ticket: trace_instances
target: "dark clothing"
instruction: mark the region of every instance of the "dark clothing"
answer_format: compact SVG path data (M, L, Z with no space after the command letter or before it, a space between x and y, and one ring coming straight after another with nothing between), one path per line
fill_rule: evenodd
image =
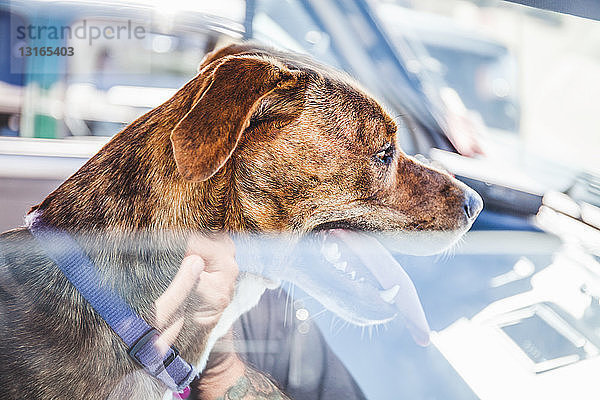
M348 371L330 348L316 325L309 320L303 321L296 317L296 309L291 304L287 304L288 312L286 317L286 301L287 293L277 290L267 290L258 305L239 319L234 326L234 333L236 348L243 359L256 369L271 376L282 389L294 400L352 400L365 399L364 395Z

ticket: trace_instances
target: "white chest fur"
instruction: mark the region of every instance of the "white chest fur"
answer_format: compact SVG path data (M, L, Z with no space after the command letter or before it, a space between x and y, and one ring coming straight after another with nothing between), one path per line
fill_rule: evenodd
M266 289L278 286L271 281L265 280L265 278L249 273L240 273L236 287L236 291L231 303L225 309L222 316L216 326L211 332L207 341L207 345L196 366L200 372L205 368L209 355L217 340L226 334L236 320L243 314L255 306L259 301L262 295Z

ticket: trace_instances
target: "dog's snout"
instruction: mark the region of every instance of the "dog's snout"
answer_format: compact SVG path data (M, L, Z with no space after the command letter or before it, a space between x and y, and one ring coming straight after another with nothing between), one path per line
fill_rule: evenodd
M468 219L472 221L478 216L481 211L483 207L483 201L478 193L471 189L466 189L463 207L466 215Z

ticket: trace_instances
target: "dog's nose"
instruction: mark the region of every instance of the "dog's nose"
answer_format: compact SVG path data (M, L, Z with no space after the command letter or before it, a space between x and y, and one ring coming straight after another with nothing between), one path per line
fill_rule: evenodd
M466 215L469 220L474 220L478 216L481 211L483 207L483 201L481 197L478 193L473 190L469 188L465 193L465 198L463 206Z

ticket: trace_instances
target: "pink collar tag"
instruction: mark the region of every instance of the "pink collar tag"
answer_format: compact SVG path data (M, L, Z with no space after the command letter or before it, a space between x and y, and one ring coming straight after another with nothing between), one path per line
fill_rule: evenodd
M178 393L176 392L173 393L173 398L176 399L187 399L191 393L190 387L189 386L185 388L184 387L183 391Z

